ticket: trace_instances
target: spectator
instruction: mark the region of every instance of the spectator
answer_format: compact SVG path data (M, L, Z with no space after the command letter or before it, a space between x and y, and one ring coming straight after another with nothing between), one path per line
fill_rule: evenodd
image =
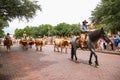
M117 35L115 35L114 38L115 47L117 47L119 42L119 39Z
M114 42L114 36L112 35L111 34L110 39L112 43L110 46L111 46L111 50L114 50L114 44L113 46Z
M103 47L104 41L105 40L101 39L99 41L100 50L104 50L104 45Z
M114 42L116 50L118 49L118 43L120 42L119 37L120 36L116 35L114 37Z

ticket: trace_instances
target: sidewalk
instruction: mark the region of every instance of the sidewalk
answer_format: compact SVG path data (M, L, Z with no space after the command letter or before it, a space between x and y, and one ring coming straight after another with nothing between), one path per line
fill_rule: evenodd
M108 54L120 55L120 51L110 50L99 50L97 49L94 51L103 53ZM87 51L89 51L88 48ZM79 49L81 50L80 47Z
M120 52L119 51L107 50L96 50L96 52L98 52L110 54L120 55Z

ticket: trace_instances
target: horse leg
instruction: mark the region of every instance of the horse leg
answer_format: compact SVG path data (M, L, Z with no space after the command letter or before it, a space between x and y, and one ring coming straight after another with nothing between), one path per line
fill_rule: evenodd
M73 61L73 56L74 54L73 49L74 51L73 46L71 46L71 58Z
M99 66L98 62L98 58L96 54L94 49L91 49L91 51L90 60L88 61L91 61L92 55L93 54L95 58L95 65L96 67Z
M93 55L91 51L89 61L90 66L92 64L92 60L91 62L92 58L92 54Z
M71 54L71 59L73 60L74 55L76 60L77 60L76 51L76 50L72 45Z
M95 59L95 65L96 67L99 66L98 62L98 58L96 54L94 49L93 48L89 50L91 51L90 55L89 63L91 66L92 63L91 58L92 60L92 55L94 55Z
M96 61L95 62L95 66L98 67L99 66L98 62L98 58L96 54L97 53L93 53L95 57Z
M74 47L74 55L77 62L76 50Z

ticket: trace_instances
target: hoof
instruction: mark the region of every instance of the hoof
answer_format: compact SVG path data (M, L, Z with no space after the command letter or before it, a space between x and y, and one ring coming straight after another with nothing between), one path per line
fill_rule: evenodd
M96 68L99 68L99 65L95 65Z
M70 59L73 61L73 58Z
M76 60L75 63L79 63L81 62Z
M88 64L91 66L94 64L90 63Z
M75 58L76 62L78 59L76 56Z
M92 62L89 62L89 65L93 65Z

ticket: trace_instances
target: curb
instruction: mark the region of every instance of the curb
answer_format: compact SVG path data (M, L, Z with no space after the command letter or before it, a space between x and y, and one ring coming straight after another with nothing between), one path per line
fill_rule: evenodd
M120 55L120 52L113 51L105 50L100 51L102 50L95 50L95 52L99 52L107 54ZM90 51L88 50L83 50L86 51ZM78 48L81 50L83 49Z
M116 55L120 55L120 52L110 51L102 51L96 50L96 52L100 52L103 53Z

